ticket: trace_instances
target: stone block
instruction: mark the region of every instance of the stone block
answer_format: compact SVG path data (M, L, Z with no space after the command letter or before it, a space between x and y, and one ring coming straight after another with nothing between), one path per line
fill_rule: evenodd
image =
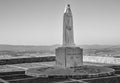
M57 48L55 52L56 52L56 64L57 66L65 68L65 67L69 67L82 66L83 64L83 49L82 49L79 47L61 47Z

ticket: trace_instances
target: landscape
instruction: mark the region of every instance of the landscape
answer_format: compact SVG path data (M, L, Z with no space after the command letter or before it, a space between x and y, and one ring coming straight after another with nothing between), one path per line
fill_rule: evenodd
M55 48L59 47L61 45L56 44L58 45L54 45L46 46L48 45L44 46L41 46L37 45L39 46L32 45L28 46L30 45L0 45L0 56L4 56L8 55L16 57L21 56L22 56L39 55L37 56L41 55L45 56L43 55L51 55L55 54ZM120 45L78 45L78 47L83 48L83 54L87 56L103 56L112 57L119 58L120 56Z

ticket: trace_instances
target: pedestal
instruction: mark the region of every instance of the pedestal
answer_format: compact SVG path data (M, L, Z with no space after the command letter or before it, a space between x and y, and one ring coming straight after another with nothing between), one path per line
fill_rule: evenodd
M60 47L56 49L56 64L57 66L65 68L66 67L71 67L82 66L83 64L83 49L82 49L79 47Z

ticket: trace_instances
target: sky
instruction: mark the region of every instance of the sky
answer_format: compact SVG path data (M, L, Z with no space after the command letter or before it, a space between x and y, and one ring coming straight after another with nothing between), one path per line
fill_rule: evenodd
M67 3L70 3L73 16L74 33L74 37L76 45L80 45L87 44L91 45L92 44L102 44L113 45L120 44L120 0L69 0L65 3L65 0L0 0L0 44L24 45L45 45L62 44L63 23L63 15L65 7Z

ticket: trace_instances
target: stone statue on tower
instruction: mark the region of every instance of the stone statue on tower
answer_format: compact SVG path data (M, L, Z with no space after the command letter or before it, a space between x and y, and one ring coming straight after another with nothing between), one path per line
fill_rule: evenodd
M73 46L75 45L74 42L73 27L73 20L72 13L70 8L70 4L68 4L65 9L63 17L63 46L68 46L66 47Z
M72 12L70 8L70 4L67 4L67 5L64 12L63 19L63 43L62 47L58 47L55 52L56 52L56 64L57 66L65 68L68 67L82 66L83 64L83 49L79 48L81 47L76 47L74 41L73 25L73 21Z

